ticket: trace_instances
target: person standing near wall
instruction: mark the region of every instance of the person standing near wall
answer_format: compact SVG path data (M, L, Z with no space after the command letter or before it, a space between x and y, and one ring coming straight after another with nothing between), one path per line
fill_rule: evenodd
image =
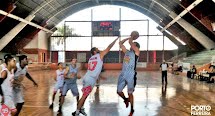
M160 69L162 72L162 86L164 84L164 80L166 85L168 83L167 80L167 75L168 65L165 61L164 59L161 65L160 64Z
M192 80L197 72L197 70L194 64L193 67L191 70L191 78Z

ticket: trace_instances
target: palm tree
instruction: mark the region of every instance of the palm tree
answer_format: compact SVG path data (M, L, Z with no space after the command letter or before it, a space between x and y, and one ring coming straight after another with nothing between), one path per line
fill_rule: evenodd
M58 27L57 26L57 31L52 35L54 36L58 36L57 46L58 45L61 43L62 45L64 41L64 37L67 38L65 37L72 36L70 37L75 36L81 36L75 33L71 33L75 30L74 29L69 27L70 26L65 26L65 32L64 30L64 26L62 25Z

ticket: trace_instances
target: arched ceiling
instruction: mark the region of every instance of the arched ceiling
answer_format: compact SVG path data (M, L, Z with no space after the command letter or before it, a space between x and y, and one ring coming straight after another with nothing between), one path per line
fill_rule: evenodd
M196 0L4 0L0 2L0 9L18 16L22 18L26 18L30 14L36 15L32 22L44 26L48 29L52 29L60 22L67 17L78 11L91 7L99 5L106 5L104 4L113 5L118 5L127 7L138 11L146 15L162 26L160 27L164 27L173 20L169 15L172 12L179 14L186 8ZM213 32L210 24L215 21L215 3L211 0L204 0L192 10L183 17L184 19L202 32L212 40L215 41L215 33ZM197 41L182 27L179 24L175 23L166 30L170 31L173 34L178 37L182 40L192 49L198 51L205 48ZM20 22L0 15L0 26L6 28L0 28L0 37L4 36L8 32L15 26ZM37 29L28 25L16 36L14 40L13 40L8 44L17 43L21 38L25 38L26 33L31 34Z

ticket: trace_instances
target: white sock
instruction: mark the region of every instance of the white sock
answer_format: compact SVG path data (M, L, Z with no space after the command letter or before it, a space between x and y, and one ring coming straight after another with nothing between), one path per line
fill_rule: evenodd
M76 114L79 114L80 112L81 111L77 109L76 112Z

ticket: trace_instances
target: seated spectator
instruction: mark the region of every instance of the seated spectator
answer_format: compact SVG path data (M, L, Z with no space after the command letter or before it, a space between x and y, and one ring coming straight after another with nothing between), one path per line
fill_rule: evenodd
M210 67L209 65L209 69L208 74L214 74L215 74L215 67L211 65ZM210 75L212 76L214 75Z
M215 76L215 67L212 65L210 65L209 68L210 68L209 73L208 71L209 77L208 82L212 81L211 80L211 77Z
M177 70L177 71L182 72L183 71L182 66L179 66Z
M178 75L180 71L181 73L183 71L182 66L177 64L173 64L173 74L174 74Z
M209 67L209 70L210 68L209 73L215 73L215 66L211 65Z
M191 70L191 79L193 79L197 71L196 67L195 66L194 64L193 67Z
M203 70L199 72L200 77L200 81L204 81L204 79L203 74L207 74L208 73L204 68Z

